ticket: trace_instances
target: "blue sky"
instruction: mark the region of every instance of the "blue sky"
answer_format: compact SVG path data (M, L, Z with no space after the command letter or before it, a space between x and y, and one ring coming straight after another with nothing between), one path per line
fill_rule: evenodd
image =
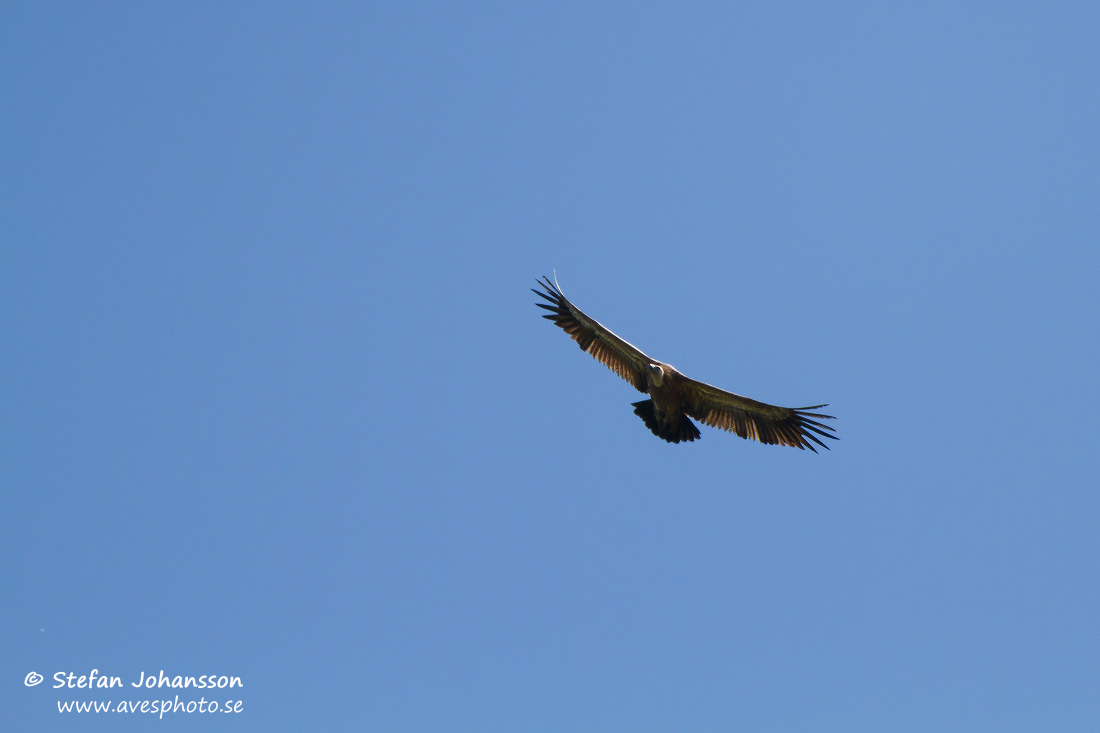
M268 4L10 3L0 10L0 381L1 715L13 730L752 730L1094 730L1100 717L1100 462L1097 457L1100 194L1100 12L1087 3L755 4ZM636 345L698 379L778 405L829 403L841 440L821 455L752 443L707 427L696 444L664 445L630 411L638 394L541 318L528 287L555 269L567 297ZM61 715L57 701L162 699L159 693L52 689L53 674L94 670L130 681L144 674L241 676L241 714Z

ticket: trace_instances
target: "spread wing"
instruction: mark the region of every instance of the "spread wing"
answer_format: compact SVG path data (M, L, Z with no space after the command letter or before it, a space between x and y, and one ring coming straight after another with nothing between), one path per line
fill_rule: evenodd
M757 440L762 443L783 445L816 451L811 441L824 448L829 449L817 436L835 439L834 430L816 419L834 419L832 416L811 412L827 405L792 408L775 406L737 395L685 377L683 381L683 395L685 413L707 425L735 433L742 438Z
M539 283L543 290L531 290L551 304L536 302L536 305L551 312L543 317L552 321L574 339L580 347L642 392L646 392L646 366L652 362L643 352L619 337L602 325L582 312L567 299L556 284L544 277Z

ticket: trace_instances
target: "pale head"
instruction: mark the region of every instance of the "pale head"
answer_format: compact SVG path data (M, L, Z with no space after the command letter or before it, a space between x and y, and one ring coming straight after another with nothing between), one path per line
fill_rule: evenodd
M662 365L652 363L647 366L647 368L650 379L654 385L658 387L662 386L664 379L665 371Z

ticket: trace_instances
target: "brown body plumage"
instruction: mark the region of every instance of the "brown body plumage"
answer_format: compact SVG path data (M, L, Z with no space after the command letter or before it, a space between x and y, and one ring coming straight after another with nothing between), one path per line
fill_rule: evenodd
M699 431L689 418L768 444L777 444L815 451L814 443L828 449L818 436L835 439L832 428L818 421L832 416L811 412L826 405L797 408L778 407L740 396L688 378L669 365L654 360L575 307L547 277L537 282L543 290L531 290L550 303L535 303L552 313L544 316L571 336L579 346L651 399L633 403L634 411L654 434L671 443L690 442L700 437Z

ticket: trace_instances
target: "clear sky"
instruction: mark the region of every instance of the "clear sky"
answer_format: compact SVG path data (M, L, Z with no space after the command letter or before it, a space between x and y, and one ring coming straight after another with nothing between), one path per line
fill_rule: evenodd
M1100 336L1100 12L1093 3L553 3L6 3L0 10L0 718L5 730L752 731L1094 731L1100 723ZM692 377L768 402L795 406L828 402L841 440L820 454L758 444L707 427L696 444L663 444L630 411L639 394L540 317L529 287L555 269L565 295L626 339ZM239 675L245 687L204 696L244 701L239 714L59 714L57 701L199 700L204 690L132 689L134 679L165 675ZM91 672L123 679L125 690L54 689L54 674Z

